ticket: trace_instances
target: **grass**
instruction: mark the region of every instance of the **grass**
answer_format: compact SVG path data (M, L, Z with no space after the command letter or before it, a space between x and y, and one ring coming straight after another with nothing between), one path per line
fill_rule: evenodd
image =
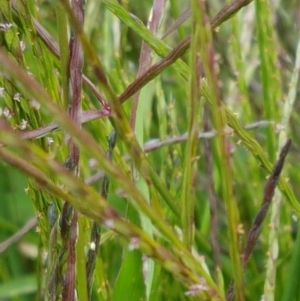
M182 1L88 1L83 11L82 1L33 2L35 1L3 1L0 6L2 46L0 50L1 91L0 106L0 167L3 180L0 185L2 200L0 242L0 300L75 300L75 292L79 300L262 300L299 300L298 217L300 213L297 164L299 119L297 113L300 36L296 21L297 2L235 1L225 4L220 1L212 1L207 4L192 0L189 5ZM23 225L35 215L37 225L33 221L30 232Z

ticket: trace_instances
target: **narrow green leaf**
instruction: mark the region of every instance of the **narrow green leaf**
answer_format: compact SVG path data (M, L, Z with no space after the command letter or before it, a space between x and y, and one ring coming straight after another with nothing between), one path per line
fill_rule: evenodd
M4 299L8 298L12 298L23 295L35 293L37 290L37 278L36 274L31 274L33 275L28 275L21 277L19 277L1 284L0 285L0 298Z

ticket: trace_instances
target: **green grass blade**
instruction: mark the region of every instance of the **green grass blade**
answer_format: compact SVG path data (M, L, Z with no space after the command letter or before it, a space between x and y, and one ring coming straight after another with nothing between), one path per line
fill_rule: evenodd
M229 244L229 251L232 264L232 271L235 289L235 294L238 300L244 300L244 288L239 248L238 235L239 213L233 190L232 168L230 160L230 156L228 144L229 140L224 134L227 121L227 116L221 101L216 70L213 62L214 60L214 53L212 35L211 29L208 25L207 17L205 13L204 5L199 10L199 14L201 18L200 37L201 56L203 61L204 71L210 88L211 104L212 109L211 112L213 122L217 132L217 138L216 140L217 150L215 158L221 182L221 188L223 200L225 204L226 210L228 228ZM202 93L204 90L203 86L206 83L202 80L201 85Z
M188 130L188 135L186 149L184 155L183 178L182 177L183 185L181 194L182 210L182 217L183 241L187 248L191 250L194 238L194 223L195 201L195 193L194 178L196 174L197 166L197 154L198 138L200 107L200 89L199 85L200 81L200 70L194 67L199 65L199 61L201 37L200 38L201 30L201 16L199 16L197 4L193 0L192 7L193 15L192 13L193 30L191 44L191 62L192 70L189 88L189 101L187 110Z
M58 32L59 48L60 52L61 70L61 77L63 93L64 108L67 109L69 101L69 45L68 40L67 21L67 17L65 11L64 12L62 5L58 2L60 1L56 1L56 15Z
M256 19L258 43L261 63L260 65L261 73L261 82L263 93L263 101L265 116L267 120L278 121L278 103L281 99L280 80L279 70L276 65L277 59L276 49L274 41L274 27L271 23L270 5L267 1L255 0L256 10ZM267 137L268 153L271 161L274 162L276 155L275 131L271 128L266 128Z
M292 253L292 257L290 261L289 262L289 267L286 273L285 283L283 285L283 290L281 300L284 301L291 301L296 300L295 298L299 292L299 279L298 274L299 276L300 260L300 224L298 220L297 236L293 249Z
M31 275L27 275L22 277L19 277L10 281L0 284L0 299L5 300L9 298L12 299L12 298L24 295L29 294L35 293L37 290L37 278L35 274Z
M128 26L132 29L154 50L157 55L164 57L169 54L170 48L166 46L164 42L154 36L149 29L147 29L145 25L139 20L132 15L129 14L117 1L113 0L102 0L103 4L114 14L119 18ZM186 79L188 78L189 70L188 66L182 61L178 59L173 65L177 72L181 75Z

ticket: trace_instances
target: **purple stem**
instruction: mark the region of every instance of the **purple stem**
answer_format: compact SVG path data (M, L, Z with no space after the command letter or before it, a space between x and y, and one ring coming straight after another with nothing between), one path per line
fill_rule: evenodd
M160 21L162 17L166 1L167 0L155 0L152 9L150 17L149 15L148 27L155 37L156 36ZM152 50L148 44L143 41L140 53L139 66L137 74L137 78L143 75L151 65L152 59L152 55L151 57ZM136 119L136 115L137 111L140 91L139 89L133 96L132 107L131 105L130 126L133 131L134 131Z

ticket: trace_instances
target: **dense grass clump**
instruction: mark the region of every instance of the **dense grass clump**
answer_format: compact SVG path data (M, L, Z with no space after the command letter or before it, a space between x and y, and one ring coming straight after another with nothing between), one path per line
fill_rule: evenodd
M297 112L298 79L300 66L299 5L297 1L234 0L230 1L146 1L82 0L36 1L13 0L0 2L0 169L1 173L0 190L1 199L0 222L0 300L130 300L134 301L185 300L280 300L291 301L299 299L300 238L297 234L300 212L298 179L299 118Z

